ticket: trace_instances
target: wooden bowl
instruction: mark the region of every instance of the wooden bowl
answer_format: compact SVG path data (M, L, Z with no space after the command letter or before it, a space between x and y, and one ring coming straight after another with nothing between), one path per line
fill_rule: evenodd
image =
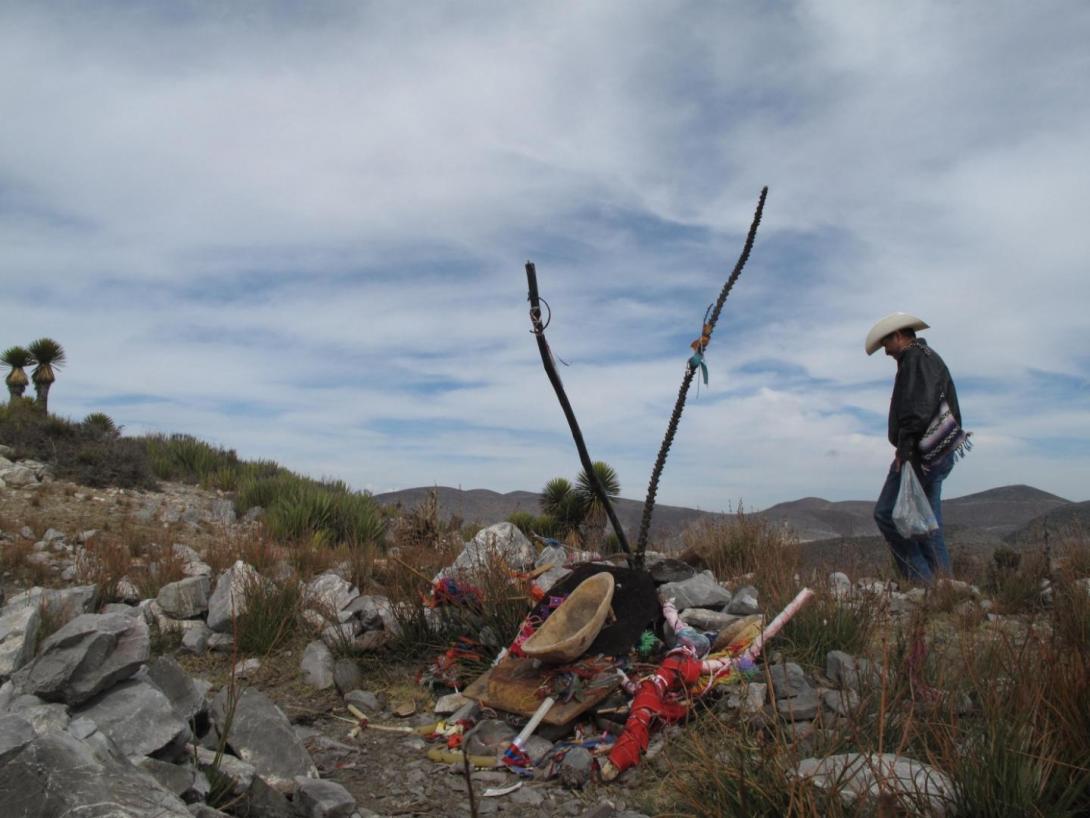
M601 630L609 613L615 586L613 574L602 572L585 579L522 646L525 655L547 663L560 664L572 661L584 654Z

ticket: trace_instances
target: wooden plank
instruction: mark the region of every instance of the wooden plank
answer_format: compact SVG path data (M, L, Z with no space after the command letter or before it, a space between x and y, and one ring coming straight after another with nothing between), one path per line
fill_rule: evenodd
M542 699L538 694L538 688L544 678L541 668L535 668L532 659L508 656L495 667L487 671L461 691L467 697L479 701L482 705L528 717L536 711ZM614 677L600 687L586 688L581 693L582 698L563 703L557 702L544 718L544 723L561 726L569 723L608 697L619 686L619 677Z

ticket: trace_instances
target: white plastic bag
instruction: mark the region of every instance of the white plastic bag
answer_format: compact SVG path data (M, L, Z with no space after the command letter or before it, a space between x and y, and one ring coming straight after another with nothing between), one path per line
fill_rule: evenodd
M928 499L910 463L902 463L900 485L893 511L893 521L900 535L905 538L922 537L939 528L938 524Z

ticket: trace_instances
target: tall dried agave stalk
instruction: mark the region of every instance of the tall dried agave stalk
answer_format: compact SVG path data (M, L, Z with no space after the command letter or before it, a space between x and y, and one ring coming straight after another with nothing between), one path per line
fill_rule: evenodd
M766 185L761 192L754 216L741 254L730 276L724 285L712 310L703 327L701 337L694 344L695 355L688 362L670 420L652 472L643 511L634 557L635 566L642 567L647 544L647 538L653 511L659 480L683 410L688 390L698 367L703 367L702 356L707 346L725 301L748 259L754 243L757 230L761 219L768 190Z

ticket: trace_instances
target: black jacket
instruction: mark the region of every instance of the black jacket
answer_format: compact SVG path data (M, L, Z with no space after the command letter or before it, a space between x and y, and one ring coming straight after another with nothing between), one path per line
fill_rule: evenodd
M960 426L961 416L955 387L947 367L939 355L929 347L924 339L918 337L900 356L889 412L888 437L891 444L895 446L902 460L916 462L918 455L918 443L944 397Z

